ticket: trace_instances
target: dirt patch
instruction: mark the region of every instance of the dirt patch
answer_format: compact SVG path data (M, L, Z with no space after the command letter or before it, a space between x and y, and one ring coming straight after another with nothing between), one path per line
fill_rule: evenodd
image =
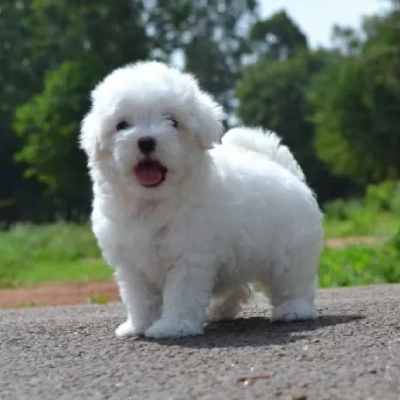
M326 240L326 246L332 248L341 248L346 247L350 245L360 244L364 244L374 246L376 246L382 243L382 239L376 236L351 236L353 237L337 238L330 238Z
M106 303L119 300L119 296L117 286L114 281L107 281L105 282L75 283L60 283L46 284L35 287L11 289L4 289L0 290L0 309L12 308L42 306L67 305L90 303Z

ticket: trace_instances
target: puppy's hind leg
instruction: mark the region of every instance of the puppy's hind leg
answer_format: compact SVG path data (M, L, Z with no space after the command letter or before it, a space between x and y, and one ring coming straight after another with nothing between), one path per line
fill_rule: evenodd
M319 248L316 246L309 248L301 249L289 254L276 264L268 278L263 281L272 306L271 321L287 321L313 319L317 317L317 311L315 306L316 286L316 275L319 256Z
M296 294L292 293L292 294L283 295L283 293L277 293L276 291L268 292L272 306L272 312L271 321L284 321L305 320L317 318L318 314L314 303L315 295L315 283L311 283L303 288L303 291L299 290Z
M208 321L210 322L233 319L238 316L241 311L244 304L249 301L253 293L253 290L251 286L247 284L225 291L219 295L218 292L212 300L208 312Z

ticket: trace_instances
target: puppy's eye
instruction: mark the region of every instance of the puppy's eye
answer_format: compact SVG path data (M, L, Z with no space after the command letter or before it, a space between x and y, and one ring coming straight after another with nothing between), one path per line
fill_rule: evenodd
M168 119L171 121L173 127L176 128L178 127L178 121L175 119L171 117L171 118Z
M129 123L125 121L123 121L119 122L116 126L116 130L119 131L124 130L130 127L130 124Z

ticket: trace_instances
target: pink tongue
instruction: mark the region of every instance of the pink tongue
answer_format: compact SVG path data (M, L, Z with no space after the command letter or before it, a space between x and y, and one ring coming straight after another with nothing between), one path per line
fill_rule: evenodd
M141 185L146 186L151 186L156 185L163 179L163 175L161 171L157 168L152 167L148 166L149 167L140 166L135 169L135 171L137 178Z

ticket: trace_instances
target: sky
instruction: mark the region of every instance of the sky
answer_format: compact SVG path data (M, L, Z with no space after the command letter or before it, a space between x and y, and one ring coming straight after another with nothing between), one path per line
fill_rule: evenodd
M263 17L267 17L272 14L283 9L287 12L290 17L299 25L302 31L306 34L310 44L313 48L319 45L329 46L331 42L331 32L332 28L335 23L342 26L349 26L357 28L360 26L362 16L379 13L387 7L387 3L383 0L260 0L260 10Z

